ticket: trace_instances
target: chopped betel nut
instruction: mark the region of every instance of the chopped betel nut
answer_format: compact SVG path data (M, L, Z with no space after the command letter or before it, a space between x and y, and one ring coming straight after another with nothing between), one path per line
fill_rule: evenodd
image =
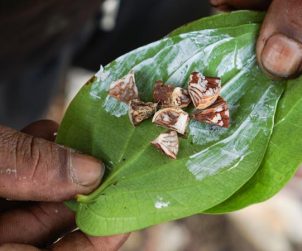
M170 108L165 108L160 110L156 112L152 120L152 122L158 125L165 127L169 129L174 130L181 134L184 134L186 130L189 121L189 117L188 113L179 108L173 107L168 107Z
M156 81L153 92L153 97L154 101L158 103L162 106L170 106L171 102L171 98L173 91L175 87L169 84L164 84L162 81L158 80L160 81Z
M154 102L146 102L140 101L133 71L127 74L127 75L111 84L109 91L109 95L129 105L129 117L132 124L136 126L144 120L148 119L154 114L152 121L155 124L169 129L169 131L161 134L154 140L150 143L169 157L175 159L178 153L179 147L178 133L184 135L188 126L190 118L188 113L182 110L182 108L188 107L192 100L195 107L192 115L192 119L202 122L228 128L230 123L228 103L220 96L221 86L220 78L214 77L206 77L198 72L192 72L189 79L188 90L180 87L176 87L170 84L164 84L163 81L157 81L154 87L153 94ZM160 110L156 111L159 105Z
M171 104L172 106L176 106L181 108L185 108L186 107L191 103L191 99L187 90L180 87L176 87L173 91L171 97Z
M175 159L176 159L177 153L178 155L179 143L177 133L174 131L169 131L171 132L162 133L153 141L150 143L160 150L169 157Z
M137 99L133 99L135 100L131 100L129 104L129 116L131 123L135 126L137 125L144 120L150 118L156 111L157 105L156 103L148 102L143 102Z
M218 97L218 98L215 103L211 105L211 106L204 110L200 110L198 109L193 112L192 117L194 119L198 121L203 122L210 124L214 124L223 127L228 128L229 126L229 109L227 103L222 97Z
M221 84L220 78L208 77L203 76L201 73L197 72L192 72L194 73L191 73L188 85L188 91L194 105L197 109L204 109L208 107L214 103L220 94Z
M136 99L138 99L138 90L135 81L134 72L132 71L127 74L127 75L111 84L109 90L109 95L117 99L118 100L128 104L131 100Z
M154 88L153 95L154 101L159 103L162 107L169 107L174 106L178 107L183 108L187 107L190 103L191 99L187 90L180 87L173 87L175 86L169 84L165 84L161 81L157 81Z

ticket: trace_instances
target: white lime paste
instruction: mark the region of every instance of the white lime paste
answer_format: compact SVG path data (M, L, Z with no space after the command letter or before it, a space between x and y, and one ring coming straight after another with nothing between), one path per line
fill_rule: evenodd
M176 41L170 38L147 45L117 59L111 66L111 72L115 72L115 76L102 68L96 75L98 82L92 89L90 95L96 99L102 91L106 91L111 82L122 76L116 76L116 73L132 69L136 72L143 71L145 67L148 68L148 73L153 68L151 78L159 78L164 66L169 78L164 81L178 85L184 85L188 74L193 71L203 69L207 67L213 50L227 42L236 39L226 34L214 36L215 30L202 30L179 35L182 40ZM254 129L250 123L254 116L265 117L266 111L263 111L263 103L259 102L254 108L253 112L250 117L246 118L237 130L232 135L202 151L192 156L187 163L188 170L199 180L203 179L205 176L214 174L222 167L230 169L235 166L244 158L249 154L247 147L250 139L238 136L250 130ZM250 58L254 49L252 45L238 49L235 42L236 49L223 58L217 68L217 75L220 77L235 69L242 71L226 83L222 91L222 95L226 100L230 99L235 102L241 98L238 95L238 88L234 88L234 83L249 72L249 65L254 64L254 58ZM197 125L195 121L191 121L189 127L189 135L193 138L193 143L203 145L218 140L225 131L225 129L213 130L207 132L204 138L208 125ZM104 109L114 116L119 117L128 114L128 106L111 97L107 96L103 104ZM141 61L135 54L140 51L153 48L156 52L148 58ZM155 203L155 208L161 208L166 207L170 204L159 198ZM210 150L218 144L224 144L223 148L216 155ZM256 136L261 128L253 132ZM159 45L161 48L157 53L156 51ZM143 53L142 58L146 57ZM242 95L246 92L243 90Z
M266 119L263 116L271 111L271 109L267 104L271 97L271 88L270 86L262 96L258 103L254 106L250 115L244 120L236 131L232 135L217 143L190 157L189 161L187 163L188 170L194 175L197 180L201 180L207 176L212 175L216 173L223 168L224 169L230 170L235 167L252 152L247 149L251 141L261 132L262 132L268 129L261 127L261 119ZM245 137L244 135L249 135L249 137Z
M168 80L172 80L179 85L183 85L185 77L188 74L189 70L186 64L190 63L193 61L199 61L200 55L204 55L209 53L217 46L231 39L228 35L210 36L215 30L203 30L203 31L187 33L187 34L178 36L185 39L175 42L170 37L138 49L130 53L115 60L111 68L111 72L121 72L126 69L133 70L135 72L142 71L145 66L150 72L150 68L155 68L152 73L154 79L156 75L160 80L161 69L158 68L159 66L164 67L172 78ZM113 81L120 77L112 74L101 66L99 71L95 75L97 78L97 82L91 87L90 96L96 99L100 99L100 93L107 90L112 81ZM104 109L112 115L118 117L128 114L128 109L127 105L119 102L113 98L107 97L104 101L103 105ZM163 45L166 45L164 47L152 56L138 63L133 67L131 66L132 61L140 61L139 57L133 55L141 51L148 49L156 48ZM203 62L207 62L205 58L203 57ZM144 53L141 57L145 57ZM181 68L185 67L185 71Z
M158 197L154 205L155 208L160 209L168 207L170 204L170 202L169 201L165 201L162 197Z
M105 110L106 111L112 115L118 117L120 117L128 113L129 108L127 104L119 101L116 99L110 96L107 96L104 102L103 107Z

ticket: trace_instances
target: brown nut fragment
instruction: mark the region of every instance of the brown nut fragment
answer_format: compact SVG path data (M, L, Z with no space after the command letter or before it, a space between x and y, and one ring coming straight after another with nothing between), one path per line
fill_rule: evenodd
M197 72L193 72L190 76L188 87L188 91L194 105L197 109L204 109L208 107L214 103L220 94L221 84L220 78L208 77L203 76L201 73Z
M211 105L211 106L204 110L200 110L198 109L193 112L192 117L194 119L198 121L203 122L210 124L215 124L215 125L227 128L229 127L229 120L230 122L229 114L229 110L228 106L226 102L222 97L218 97L218 98L215 103Z
M184 108L188 106L191 102L191 99L187 90L180 87L175 87L175 88L172 93L171 98L171 106L175 106L177 107Z
M152 120L152 122L158 125L165 127L169 129L174 130L181 134L185 134L186 129L189 121L189 117L188 113L179 108L173 107L168 107L170 108L165 108L160 110L156 112Z
M137 125L144 120L150 118L156 111L157 105L156 103L148 102L143 102L137 99L133 99L135 100L131 100L129 104L129 116L131 123L135 126Z
M162 106L170 106L171 102L171 98L173 91L175 87L171 85L167 84L164 84L162 81L158 80L160 81L156 81L156 83L154 87L153 96L154 101L158 103Z
M179 147L179 143L177 133L174 131L169 131L171 132L162 133L153 141L150 143L160 150L169 157L175 159L178 153Z
M109 95L115 98L120 101L128 104L131 100L139 98L138 97L138 90L136 85L135 82L134 72L132 71L126 75L122 78L114 82L110 85L109 91Z
M187 90L180 87L173 87L175 86L169 84L165 84L161 81L157 81L155 86L154 88L153 95L154 101L159 103L162 107L169 107L174 106L178 107L183 108L187 107L190 103L191 99Z

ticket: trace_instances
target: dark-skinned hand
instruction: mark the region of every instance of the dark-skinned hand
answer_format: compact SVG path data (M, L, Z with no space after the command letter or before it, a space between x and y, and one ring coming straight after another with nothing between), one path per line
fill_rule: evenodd
M258 63L267 74L268 75L275 78L289 78L301 75L302 67L302 0L210 0L211 4L215 7L221 10L243 9L268 10L264 20L257 43L257 55Z
M0 199L0 235L0 250L29 251L45 250L64 251L91 251L115 251L124 243L129 235L121 235L109 237L94 237L88 236L78 230L71 232L75 227L74 214L63 205L62 201L74 198L76 194L86 194L94 190L100 183L104 170L103 164L94 158L81 154L53 143L54 135L58 126L54 121L39 121L28 126L20 132L0 125ZM65 236L57 242L52 243L62 236Z

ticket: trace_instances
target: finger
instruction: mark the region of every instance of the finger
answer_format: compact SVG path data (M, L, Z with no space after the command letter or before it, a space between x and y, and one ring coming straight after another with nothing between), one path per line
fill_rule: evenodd
M67 235L61 240L48 249L45 250L58 251L81 251L85 250L90 251L117 251L124 243L128 239L129 234L118 235L110 237L89 237L85 235L79 231L77 231ZM9 243L7 244L0 245L0 251L42 251L42 250L29 245L21 244Z
M226 10L246 9L255 10L266 10L269 6L271 2L271 0L210 0L211 5L216 8L223 11Z
M33 136L43 138L50 141L54 141L55 139L55 135L58 129L58 124L55 122L51 120L41 120L36 122L35 122L27 126L23 129L21 131L25 133L29 134ZM26 206L27 202L13 201L9 201L5 199L0 199L0 213L4 211L10 210L14 208Z
M61 240L58 242L54 244L51 250L55 251L80 250L102 251L106 250L107 251L116 251L122 246L129 236L129 234L115 235L116 236L106 237L91 237L86 235L79 231L77 231L67 235Z
M6 243L8 244L3 244L1 245L0 243L0 251L43 251L33 246L28 245L24 244Z
M301 13L302 9L302 5L300 0L274 0L271 5L266 16L260 32L260 35L257 42L257 55L258 63L267 74L274 77L285 78L293 77L301 73L302 55L302 17Z
M48 203L36 203L33 205L25 207L21 209L15 209L11 211L8 211L0 215L0 244L9 243L16 243L29 244L39 246L50 244L66 233L75 228L74 214L63 205L63 203Z
M71 198L80 193L89 193L98 186L104 171L104 167L102 163L91 157L82 154L76 153L71 150L50 142L43 139L34 137L5 127L0 127L0 197L21 200L60 201Z
M54 141L56 136L56 134L59 125L54 121L50 120L39 120L27 126L21 130L23 132L30 135L41 138L51 141Z

